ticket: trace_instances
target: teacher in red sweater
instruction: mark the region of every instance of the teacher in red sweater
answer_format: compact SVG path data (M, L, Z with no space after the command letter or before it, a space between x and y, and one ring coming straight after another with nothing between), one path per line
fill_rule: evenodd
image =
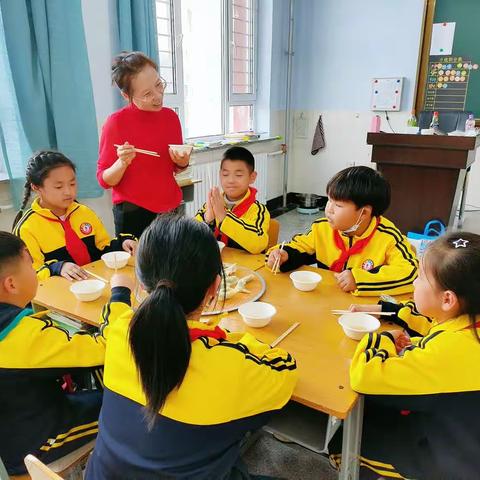
M114 58L112 66L112 82L117 85L123 98L128 102L126 106L110 115L103 126L100 142L97 176L99 184L106 189L112 188L113 211L116 234L131 233L138 238L158 213L168 212L178 208L182 199L182 193L174 178L175 173L187 167L190 159L188 155L180 155L170 149L168 144L183 144L181 126L178 116L173 110L163 107L163 99L166 82L159 76L157 64L140 52L123 52ZM160 155L155 156L142 153L135 149L151 151Z

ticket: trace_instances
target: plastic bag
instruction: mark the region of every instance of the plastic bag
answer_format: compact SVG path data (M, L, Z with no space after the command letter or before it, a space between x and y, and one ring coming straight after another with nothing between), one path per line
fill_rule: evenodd
M446 229L445 225L439 220L431 220L425 225L423 233L409 232L407 233L407 237L411 244L416 249L417 257L420 258L422 257L428 245L439 237L445 233Z

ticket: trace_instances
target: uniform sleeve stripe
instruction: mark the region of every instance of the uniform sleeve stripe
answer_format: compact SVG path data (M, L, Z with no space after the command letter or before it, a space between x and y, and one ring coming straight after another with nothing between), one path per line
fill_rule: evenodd
M364 288L366 287L360 288L358 288L358 291L378 291L380 290L384 291L393 290L400 287L412 285L412 281L407 281L407 282L399 284L386 287L384 287L380 285L376 287Z
M286 358L276 357L274 359L268 360L253 355L243 343L233 343L226 341L218 342L212 345L209 342L209 338L203 337L199 337L205 347L209 349L221 347L225 347L234 349L244 354L246 360L250 360L259 365L265 365L276 371L291 370L296 370L296 362L290 354L287 354Z
M414 257L409 251L405 243L405 239L399 230L395 228L386 226L380 223L378 227L378 230L383 232L389 234L394 237L396 241L396 245L402 253L405 259L409 261L412 265L416 266Z
M20 219L18 223L16 225L12 233L16 235L16 236L20 236L19 232L21 227L32 214L35 213L30 207L23 215Z
M265 214L265 206L257 202L252 205L256 205L258 210L257 214L257 218L254 226L248 224L244 222L241 218L236 216L233 212L227 212L227 216L234 221L238 223L245 229L253 232L258 234L259 236L264 234L263 226Z

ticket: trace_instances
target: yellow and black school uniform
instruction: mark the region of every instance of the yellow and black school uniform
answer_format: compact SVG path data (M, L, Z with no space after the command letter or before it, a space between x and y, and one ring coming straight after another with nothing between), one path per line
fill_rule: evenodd
M10 474L25 473L24 457L30 452L47 463L68 453L95 438L98 431L98 418L102 397L101 392L94 391L66 394L62 388L62 375L76 372L80 373L103 365L105 352L105 328L101 328L100 333L92 334L81 332L71 335L65 330L54 325L44 312L35 314L29 309L24 309L0 302L0 456Z
M393 307L401 312L402 319L397 318L393 321L409 325L411 329L422 329L430 323L431 327L426 335L411 338L412 344L397 355L393 338L388 332L367 334L360 342L354 355L350 369L351 384L353 389L366 395L361 454L362 466L386 478L399 478L464 480L478 478L480 469L480 417L477 412L480 399L480 344L467 315L462 315L442 323L423 317L423 322L419 320L419 315L411 304ZM337 443L330 452L339 452L340 443L337 437ZM338 454L335 459L340 462Z
M340 272L347 269L351 270L356 283L356 290L351 293L360 296L377 296L382 293L393 295L408 293L414 289L412 284L416 277L418 262L407 240L391 221L381 216L373 217L366 231L360 236L347 236L332 228L326 218L322 218L314 222L307 233L294 236L291 242L283 246L289 256L288 261L281 265L280 270L284 272L292 270L304 265L317 264L319 268Z
M239 445L246 432L260 427L266 423L271 413L283 407L290 398L296 382L296 362L287 352L259 342L250 334L230 334L217 327L210 327L196 321L188 321L192 349L188 369L181 385L170 393L152 429L148 430L144 415L145 397L128 340L128 333L133 313L128 292L121 303L112 302L106 306L117 317L109 332L104 373L104 399L99 421L99 433L94 451L87 467L86 480L115 478L119 471L123 480L150 478L227 479L239 456Z
M99 217L88 207L74 201L68 208L64 218L58 217L49 210L40 206L37 198L33 202L31 207L24 213L12 232L21 238L25 243L33 260L33 264L39 278L43 279L53 275L60 275L61 270L64 262L72 262L81 266L99 259L104 252L122 250L122 242L127 239L136 239L131 235L122 235L116 239L111 240Z
M227 208L227 214L223 221L219 223L215 220L208 224L216 236L217 240L224 242L227 246L245 250L253 254L264 252L268 245L268 235L270 220L270 215L265 205L256 200L257 189L250 187L242 199L229 208ZM198 221L205 222L206 203L195 216Z

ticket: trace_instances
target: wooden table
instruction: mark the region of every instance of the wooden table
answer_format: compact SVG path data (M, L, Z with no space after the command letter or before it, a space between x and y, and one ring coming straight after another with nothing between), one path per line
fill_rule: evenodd
M98 325L100 321L101 313L103 307L110 297L110 290L107 286L102 295L98 300L91 302L80 302L70 291L71 282L62 277L56 276L39 282L38 291L33 303L36 308L53 310L81 322L93 325ZM252 255L240 250L226 247L222 252L222 258L224 262L235 263L244 266L253 270L258 270L264 266L264 254ZM109 281L115 271L105 266L104 262L100 260L83 267L87 270ZM124 268L117 271L129 274L134 278L135 274L132 261ZM135 299L132 299L132 303L135 304Z
M357 342L346 337L335 316L331 314L331 309L347 309L351 303L376 303L376 298L357 298L343 292L337 286L332 272L321 270L322 281L313 292L302 292L295 289L288 274L282 273L275 275L264 267L263 255L250 255L240 251L226 248L222 255L224 261L238 263L260 271L266 282L266 292L261 300L271 303L277 308L277 314L269 325L261 329L247 328L251 333L261 340L270 343L296 321L302 324L282 341L280 346L290 352L296 359L298 364L299 380L292 398L299 403L344 420L344 427L342 451L343 459L339 479L358 479L360 446L363 416L363 398L350 388L349 367ZM97 301L84 303L77 301L68 290L70 282L60 277L53 277L41 283L34 303L59 312L81 321L95 325L99 322L101 309L109 297L109 288L105 289L104 295ZM106 268L102 262L95 262L86 268L109 280L114 271ZM123 271L134 274L134 269L128 265ZM228 317L239 317L238 312L229 312ZM301 267L302 270L319 271L311 267Z
M260 340L270 343L297 321L302 324L279 344L296 358L299 377L292 399L311 408L344 420L342 454L342 466L339 479L358 479L361 434L363 421L363 396L351 390L349 376L349 366L358 342L346 337L338 321L338 317L331 313L331 309L348 309L352 303L361 303L376 304L378 299L370 297L358 298L339 290L332 272L311 267L303 267L298 270L310 270L321 274L322 282L312 292L303 292L294 288L288 274L282 273L275 275L266 267L259 272L266 281L266 294L260 299L274 305L277 309L277 313L268 326L260 329L246 328ZM227 315L233 317L239 316L238 312L233 312Z

